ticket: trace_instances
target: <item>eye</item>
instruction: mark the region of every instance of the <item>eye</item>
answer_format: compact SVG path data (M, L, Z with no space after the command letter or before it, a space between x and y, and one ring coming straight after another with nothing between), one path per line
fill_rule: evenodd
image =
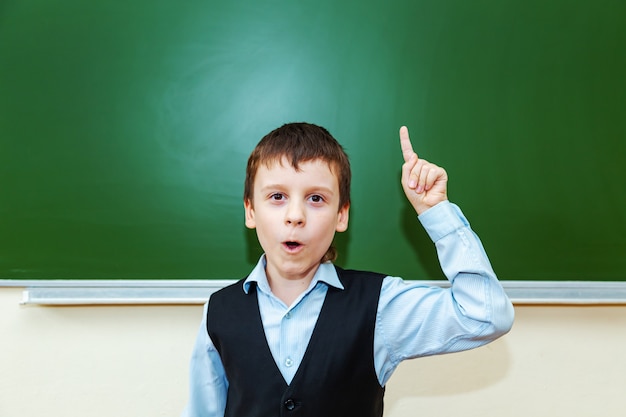
M312 195L309 197L312 202L315 203L321 203L325 201L323 197L319 195L315 194L316 195Z
M275 193L270 195L270 199L274 201L280 201L284 200L285 196L281 193Z

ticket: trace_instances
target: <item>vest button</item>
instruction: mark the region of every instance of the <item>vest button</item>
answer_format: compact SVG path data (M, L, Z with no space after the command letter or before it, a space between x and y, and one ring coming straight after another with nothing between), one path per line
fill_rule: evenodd
M284 404L285 408L289 411L291 411L295 409L295 402L291 399L289 399L284 402Z

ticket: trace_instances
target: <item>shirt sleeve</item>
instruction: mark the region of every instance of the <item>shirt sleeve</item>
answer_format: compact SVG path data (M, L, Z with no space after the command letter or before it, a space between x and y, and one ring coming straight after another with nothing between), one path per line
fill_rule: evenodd
M207 331L206 323L208 303L204 307L203 317L193 349L190 362L189 385L189 399L181 417L223 417L226 403L228 383L220 357Z
M425 285L417 281L405 281L397 277L386 277L383 283L379 302L375 334L375 364L379 381L383 387L401 361L412 358L460 351L474 348L488 343L508 332L512 325L514 314L513 306L496 277L481 242L458 207L445 200L420 215L419 219L435 244L442 270L451 284L449 288Z

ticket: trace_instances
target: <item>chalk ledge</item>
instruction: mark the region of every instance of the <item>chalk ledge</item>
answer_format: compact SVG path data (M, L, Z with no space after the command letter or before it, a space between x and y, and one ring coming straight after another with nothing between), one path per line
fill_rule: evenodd
M167 305L204 304L212 293L236 280L86 280L82 281L70 280L0 280L0 287L23 288L22 304L31 305ZM615 305L626 304L626 282L566 281L510 281L502 280L502 285L514 304L523 305L541 304L546 305ZM418 281L426 285L449 287L448 281Z

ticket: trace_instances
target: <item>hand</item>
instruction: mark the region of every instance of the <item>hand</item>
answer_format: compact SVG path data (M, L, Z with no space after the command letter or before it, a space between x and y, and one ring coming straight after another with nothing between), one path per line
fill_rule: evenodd
M400 142L404 160L401 182L406 196L416 211L418 215L439 203L447 200L447 185L448 177L446 171L442 168L423 159L419 159L412 146L407 127L403 126L400 129Z

